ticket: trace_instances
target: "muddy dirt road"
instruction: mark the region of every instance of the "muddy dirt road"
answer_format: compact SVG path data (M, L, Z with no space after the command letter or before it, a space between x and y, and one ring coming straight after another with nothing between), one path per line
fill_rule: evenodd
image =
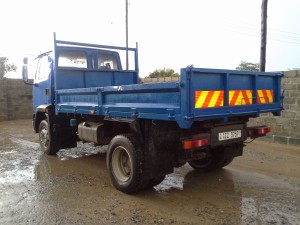
M37 143L37 135L33 134L30 120L20 120L0 122L0 224L108 224L224 224L300 224L300 148L255 141L247 146L243 157L236 158L232 164L219 171L211 173L200 173L193 170L190 166L186 165L176 170L159 185L152 189L141 192L135 195L126 195L114 189L111 185L106 167L104 149L85 144L70 150L61 150L56 157L47 156L42 154Z

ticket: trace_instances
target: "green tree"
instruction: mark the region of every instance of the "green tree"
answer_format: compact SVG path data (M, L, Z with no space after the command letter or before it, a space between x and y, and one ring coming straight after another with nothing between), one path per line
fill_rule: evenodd
M156 69L156 70L150 73L148 77L151 78L167 77L179 77L179 74L178 73L174 73L176 72L172 69Z
M259 63L253 63L245 61L241 61L239 65L238 66L237 68L236 66L236 70L251 71L259 71Z
M16 71L17 67L13 64L9 64L8 62L8 58L6 57L0 57L0 78L4 77L4 75L8 72L12 71Z

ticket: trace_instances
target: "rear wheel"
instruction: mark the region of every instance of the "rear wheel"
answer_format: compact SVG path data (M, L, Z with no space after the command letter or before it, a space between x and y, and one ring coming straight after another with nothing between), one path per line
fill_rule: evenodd
M208 157L203 159L197 160L196 160L188 162L191 167L197 170L201 170L205 171L209 170L212 166L212 157Z
M228 165L232 162L235 156L235 155L230 152L231 148L227 147L219 147L211 150L211 155L203 159L197 160L192 161L188 162L190 166L197 170L206 171L206 172L214 170L219 169Z
M150 181L148 185L149 188L153 187L159 184L164 180L166 175L158 175L158 176L154 178L151 180Z
M143 189L146 187L147 181L146 177L144 175L144 156L143 151L141 147L135 138L130 133L125 135L118 135L112 139L109 148L107 156L107 165L113 185L119 190L125 193L133 193Z
M50 134L51 131L49 127L49 123L45 120L42 120L39 126L39 140L41 148L44 153L48 155L55 155L59 150L59 143L57 143L53 137L54 136Z

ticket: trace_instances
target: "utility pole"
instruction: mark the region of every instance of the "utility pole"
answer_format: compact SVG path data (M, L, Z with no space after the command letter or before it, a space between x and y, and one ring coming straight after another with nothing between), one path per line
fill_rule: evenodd
M126 70L130 69L129 68L129 64L128 53L128 0L126 0L126 49L127 47L126 52Z
M265 72L266 58L266 52L267 34L267 8L268 0L262 0L261 11L261 40L260 57L260 70L261 72Z

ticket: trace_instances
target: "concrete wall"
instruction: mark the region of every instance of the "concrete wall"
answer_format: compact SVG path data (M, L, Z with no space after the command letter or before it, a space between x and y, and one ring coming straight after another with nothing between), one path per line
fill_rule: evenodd
M25 85L22 80L18 79L12 79L0 78L0 121L8 120L21 119L32 118L32 85Z

